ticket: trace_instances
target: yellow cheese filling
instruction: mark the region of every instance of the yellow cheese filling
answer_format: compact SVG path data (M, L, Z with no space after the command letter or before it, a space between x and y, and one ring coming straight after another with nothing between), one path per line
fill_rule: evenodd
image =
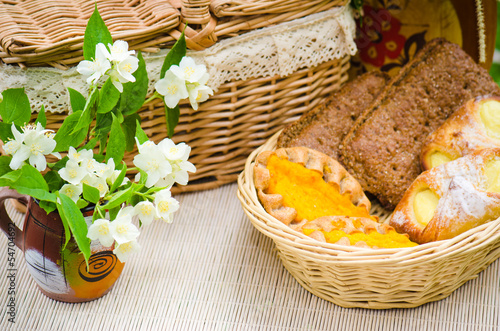
M439 196L430 189L427 189L417 192L414 199L413 206L416 219L422 225L426 226L432 218L437 207L439 200Z
M433 168L453 160L452 158L445 154L439 151L435 151L437 152L433 152L430 157L430 164L431 168Z
M500 102L493 100L489 100L482 102L479 106L479 112L481 120L485 127L488 135L493 138L500 139Z
M500 193L500 160L494 159L490 161L485 165L485 175L487 179L487 191L490 192Z

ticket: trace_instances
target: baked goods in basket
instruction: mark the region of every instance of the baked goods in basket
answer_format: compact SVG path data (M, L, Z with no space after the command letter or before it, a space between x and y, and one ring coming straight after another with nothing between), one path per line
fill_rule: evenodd
M340 161L360 183L364 190L376 196L383 206L392 210L402 198L406 190L420 173L420 151L425 138L442 124L465 101L480 95L500 93L500 89L485 69L476 64L459 46L441 39L435 39L427 44L387 85L376 100L357 120L342 142L340 150Z
M424 172L417 178L407 191L401 201L397 206L389 222L398 232L409 234L411 240L421 244L434 241L452 238L472 228L496 219L500 216L500 148L495 149L482 149Z
M420 155L422 169L427 170L439 165L469 154L478 149L500 147L500 97L496 96L482 96L467 101L464 105L445 121L443 125L441 126L426 139L422 147L421 156Z
M294 147L290 148L282 148L275 151L265 151L259 154L254 164L254 181L259 199L268 213L286 225L299 226L307 221L311 221L322 216L339 215L357 217L371 217L369 214L371 203L362 190L358 182L335 160L320 152L304 147Z
M300 146L308 147L319 151L338 160L338 149L343 137L347 134L357 118L369 105L375 99L385 86L389 79L388 75L379 71L371 71L360 76L345 85L338 91L331 96L324 102L303 115L296 121L284 128L278 138L277 144L277 148Z
M331 216L324 216L304 224L300 229L303 233L319 241L349 246L353 246L369 248L391 248L412 247L418 245L410 241L407 234L398 234L393 227L383 223L381 224L367 218L359 217Z

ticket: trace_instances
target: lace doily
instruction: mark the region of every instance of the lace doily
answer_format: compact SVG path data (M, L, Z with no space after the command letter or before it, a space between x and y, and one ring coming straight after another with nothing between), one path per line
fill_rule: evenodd
M220 41L213 46L203 51L192 51L187 53L198 63L204 63L210 75L209 86L216 91L221 84L230 81L278 75L282 77L289 75L299 69L313 67L328 61L357 53L354 40L355 24L351 10L346 6L336 8L292 21L257 30L238 36ZM83 77L73 68L66 71L47 67L40 68L34 67L23 69L9 65L0 65L0 91L10 88L24 87L34 111L38 111L43 104L47 112L63 112L69 109L69 96L66 88L71 87L84 95L88 95L88 86ZM153 92L155 83L158 79L164 56L169 50L165 49L155 54L144 54L149 80L149 93Z

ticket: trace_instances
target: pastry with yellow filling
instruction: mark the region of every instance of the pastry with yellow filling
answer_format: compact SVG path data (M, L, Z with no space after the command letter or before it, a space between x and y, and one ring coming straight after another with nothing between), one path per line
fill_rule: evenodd
M294 147L262 152L256 159L254 170L255 185L261 202L268 213L287 225L296 226L323 216L338 216L366 217L376 220L375 216L370 216L369 212L371 204L358 183L337 161L318 151L304 147Z
M494 96L482 96L468 101L451 116L435 131L427 138L422 147L420 158L422 169L427 170L450 161L469 154L476 150L486 148L495 148L500 147L500 97Z
M410 241L407 234L400 234L396 232L394 228L386 224L380 224L368 218L356 217L334 216L325 216L316 219L303 225L300 230L305 234L319 241L336 244L369 248L390 248L413 247L418 245Z
M407 233L411 240L420 244L428 242L452 238L472 228L496 219L500 216L500 148L486 148L437 166L420 174L407 191L394 211L389 223L393 227L400 233Z

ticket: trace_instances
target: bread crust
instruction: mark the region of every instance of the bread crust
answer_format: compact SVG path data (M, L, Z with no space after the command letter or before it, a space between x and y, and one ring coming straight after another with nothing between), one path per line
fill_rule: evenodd
M474 98L467 101L436 130L424 142L420 156L421 165L423 170L427 170L431 169L431 155L436 152L440 152L454 159L467 155L479 149L500 147L500 139L489 136L483 123L480 117L480 105L485 102L490 101L496 101L500 102L500 97L497 96L487 95Z
M278 194L269 194L265 193L270 181L270 172L266 167L269 159L273 154L282 159L286 159L292 162L301 164L307 168L317 171L323 175L325 182L337 188L341 194L348 195L352 203L356 206L363 206L369 213L371 206L371 202L365 195L360 185L337 161L321 152L305 147L292 147L290 148L281 148L274 151L263 151L257 157L254 166L254 183L257 190L258 196L266 211L271 215L286 225L290 225L295 220L297 213L295 209L283 205L283 197Z
M411 240L420 244L439 240L450 239L472 228L500 217L500 194L487 191L487 178L484 172L486 163L493 159L500 159L500 148L478 150L468 155L426 171L419 175L406 192L391 217L389 224L401 233L407 233ZM425 189L431 189L439 198L436 210L427 225L422 224L417 221L414 208L415 195Z
M347 134L357 118L375 99L385 86L390 77L387 74L379 71L372 71L359 76L354 80L349 82L322 103L304 114L296 121L285 127L278 137L277 144L277 148L301 146L308 147L319 151L337 160L338 160L338 150L343 137Z
M459 46L442 39L436 39L427 43L421 51L389 82L384 90L365 112L359 116L352 128L341 143L340 160L348 170L360 183L365 191L375 195L384 207L389 210L393 209L401 199L405 191L420 173L420 151L425 138L442 124L463 102L476 96L493 93L500 94L500 89L485 69L476 64Z

